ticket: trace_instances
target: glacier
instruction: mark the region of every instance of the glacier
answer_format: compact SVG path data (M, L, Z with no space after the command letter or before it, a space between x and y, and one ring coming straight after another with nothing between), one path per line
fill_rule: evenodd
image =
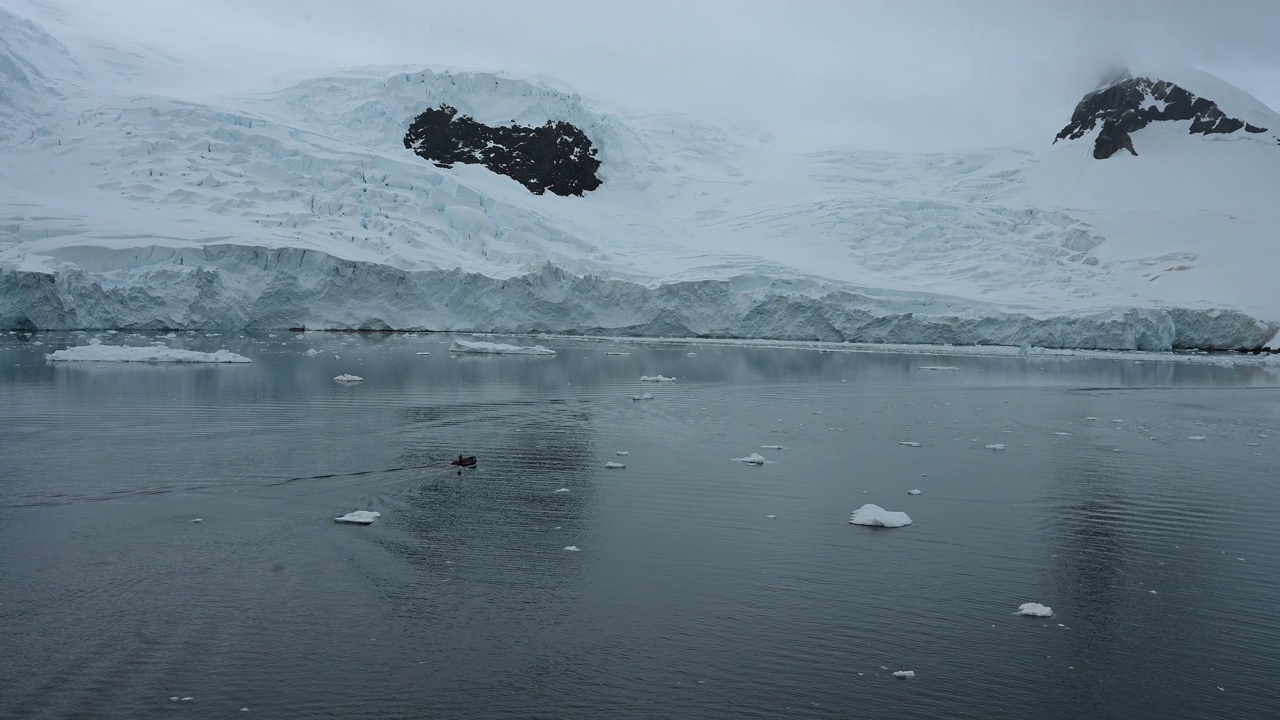
M20 330L133 329L269 330L285 328L727 338L898 344L1000 345L1112 350L1261 349L1280 331L1280 291L1271 280L1280 252L1271 241L1280 211L1269 199L1280 186L1280 142L1274 132L1193 137L1174 123L1154 123L1132 133L1142 156L1092 160L1093 135L1054 144L1052 127L1042 148L920 154L841 150L796 155L757 131L676 115L642 115L601 105L544 81L496 73L408 68L371 68L306 80L273 92L186 98L139 95L95 74L94 50L0 10L0 230L0 328ZM418 114L443 105L488 125L570 122L598 148L600 187L581 196L535 195L516 181L472 164L440 168L404 147L405 131ZM1258 127L1280 128L1275 113L1213 77L1175 78Z

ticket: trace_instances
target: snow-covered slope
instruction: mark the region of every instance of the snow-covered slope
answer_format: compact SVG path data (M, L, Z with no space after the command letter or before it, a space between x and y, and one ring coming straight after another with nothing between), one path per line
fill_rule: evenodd
M520 332L532 331L1139 349L1259 347L1276 333L1280 293L1269 281L1280 255L1272 239L1280 211L1270 199L1280 187L1280 120L1258 103L1246 109L1266 133L1191 135L1174 123L1152 123L1132 135L1141 155L1092 160L1090 135L1053 144L1050 127L1043 149L911 155L844 151L794 156L750 130L710 125L684 116L632 116L544 83L500 74L407 68L373 69L310 80L270 94L193 100L133 95L79 80L77 60L37 25L16 19L0 23L0 91L19 98L0 128L24 128L0 146L0 328L378 328ZM405 133L416 115L444 105L490 126L565 121L584 132L598 152L600 187L581 196L533 195L524 185L477 165L438 166L405 148ZM1244 95L1231 87L1194 90L1225 104Z

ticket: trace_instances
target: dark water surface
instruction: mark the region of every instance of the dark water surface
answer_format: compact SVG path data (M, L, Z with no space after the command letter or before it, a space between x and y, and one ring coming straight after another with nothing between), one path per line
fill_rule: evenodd
M239 367L45 363L43 354L85 337L0 338L0 718L270 717L275 718L772 718L1259 718L1280 716L1280 484L1280 372L1253 367L1048 357L983 358L552 340L557 357L451 357L446 336L280 334L276 337L177 337L173 347L234 350L255 360ZM868 502L910 513L915 525L889 530L848 525L849 512ZM331 518L354 509L378 510L383 517L370 527L337 525ZM460 476L441 468L460 452L479 455L479 467ZM1050 620L1012 615L1024 601L1053 606ZM753 451L777 462L756 468L731 461ZM365 377L354 387L332 382L342 372ZM657 385L636 380L661 373L679 380ZM120 334L105 342L146 343Z

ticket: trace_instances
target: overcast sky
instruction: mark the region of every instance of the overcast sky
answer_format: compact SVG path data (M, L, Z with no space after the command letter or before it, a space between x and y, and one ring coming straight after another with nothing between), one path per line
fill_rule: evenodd
M558 78L570 88L612 106L643 111L683 111L760 127L794 145L932 150L1049 142L1081 95L1094 87L1108 67L1162 67L1174 63L1200 67L1238 85L1272 107L1280 107L1280 0L856 0L754 2L750 0L538 0L534 2L467 0L0 0L20 14L50 17L50 5L66 12L59 25L159 45L195 66L182 75L192 88L215 84L220 91L242 84L261 89L315 71L371 64L418 64L486 69Z

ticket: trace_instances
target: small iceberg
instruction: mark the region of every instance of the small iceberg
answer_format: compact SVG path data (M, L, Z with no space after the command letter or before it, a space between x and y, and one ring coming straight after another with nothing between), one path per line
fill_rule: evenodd
M308 356L314 356L321 352L313 348L312 349L308 349L305 354Z
M903 512L887 511L875 504L866 504L851 514L849 523L853 524L880 527L895 528L913 524L913 522L907 514Z
M1024 616L1043 618L1051 617L1053 613L1051 608L1038 603L1025 603L1020 605L1016 614Z
M1188 436L1187 439L1194 441L1203 441L1207 439L1207 436Z
M910 670L900 670L892 673L893 677L904 679L915 678L915 672Z
M342 516L334 518L334 522L365 525L371 525L375 520L381 516L380 512L374 511L361 511L357 510Z
M642 394L629 396L632 401L645 401L654 399L653 394L647 392Z
M45 355L46 360L62 362L134 362L157 363L251 363L249 358L225 350L209 353L167 348L163 345L142 347L95 344L71 347Z
M777 515L775 514L769 514L765 516L768 519L776 519Z
M567 546L563 549L566 551L574 552L578 552L581 550L576 546L570 545L572 546Z
M550 356L556 355L555 351L539 345L531 346L519 346L501 343L478 341L454 340L449 349L451 353L496 354L535 355Z
M911 489L907 491L907 494L913 496L919 495L921 494L921 490L917 489Z
M996 443L994 444L988 444L984 446L987 449L995 451L1003 451L1007 449L1007 444L1001 443Z
M629 455L629 451L616 451L616 455L619 456L627 456Z
M432 353L425 351L421 351L416 353L416 355L423 356L428 356Z
M607 461L604 468L611 469L621 469L626 467L624 464L612 461Z
M652 382L656 383L673 382L677 379L673 377L666 377L660 374L655 376L642 376L638 379L643 382Z
M762 445L761 447L762 449L779 450L785 450L786 448L780 445Z
M565 488L562 488L555 490L554 493L569 493L571 489Z
M755 465L763 465L766 461L766 459L757 453L753 453L748 456L740 458L734 458L734 460L748 464Z
M921 447L921 444L919 442L905 441L899 441L898 444L902 446L913 447Z
M603 353L606 356L627 356L631 354L628 352L612 351L607 351Z
M348 374L340 374L332 379L336 382L346 384L352 384L362 382L363 378L359 376Z

